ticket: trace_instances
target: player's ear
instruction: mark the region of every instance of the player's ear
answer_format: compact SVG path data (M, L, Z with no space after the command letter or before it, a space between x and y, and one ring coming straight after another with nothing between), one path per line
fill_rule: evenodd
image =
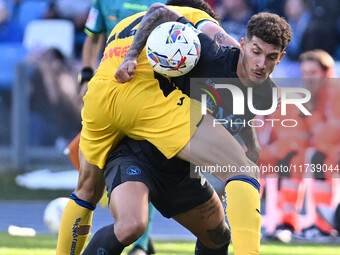
M240 41L240 49L244 50L245 49L246 41L244 38L241 38Z
M284 57L286 53L284 50L281 54L281 57L280 55L279 60L277 64L279 64L283 57Z

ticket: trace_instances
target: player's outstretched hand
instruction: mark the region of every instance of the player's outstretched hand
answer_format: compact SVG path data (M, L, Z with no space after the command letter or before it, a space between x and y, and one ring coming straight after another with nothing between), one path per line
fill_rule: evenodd
M134 78L135 74L135 69L137 66L137 60L135 59L126 59L128 60L124 60L124 62L120 65L115 74L115 76L116 80L120 83L124 83L129 81Z

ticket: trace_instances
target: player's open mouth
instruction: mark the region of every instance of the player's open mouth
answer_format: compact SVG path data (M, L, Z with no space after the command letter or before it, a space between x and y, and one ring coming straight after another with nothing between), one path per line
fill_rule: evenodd
M253 72L257 78L263 78L264 77L264 73L258 72Z

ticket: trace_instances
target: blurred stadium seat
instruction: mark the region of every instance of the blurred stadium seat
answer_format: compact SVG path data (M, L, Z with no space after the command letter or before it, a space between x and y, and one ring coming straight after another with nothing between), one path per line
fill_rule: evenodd
M49 1L43 0L25 0L20 3L20 5L18 11L17 17L16 17L19 24L22 28L24 30L26 26L30 21L43 18L48 9L49 5Z
M71 21L65 20L34 20L27 24L24 34L23 44L27 50L42 50L53 47L58 48L65 56L69 57L73 57L74 47L74 25Z
M15 21L11 21L4 24L0 25L0 43L7 42L22 42L23 34L23 30L20 25L16 22Z
M7 42L9 43L0 43L0 51L1 55L0 60L0 120L0 146L9 145L10 141L10 120L11 98L11 92L14 85L16 72L16 67L19 62L24 60L26 56L27 52L21 43Z
M21 43L17 43L10 42L6 43L0 43L0 50L1 54L0 61L0 88L3 89L10 89L13 85L15 76L16 68L17 63L23 60L26 56L27 52L26 50Z

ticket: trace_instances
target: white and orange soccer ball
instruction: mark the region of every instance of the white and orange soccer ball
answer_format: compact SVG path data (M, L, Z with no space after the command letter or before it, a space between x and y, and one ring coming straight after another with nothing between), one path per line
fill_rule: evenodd
M62 214L69 200L70 199L65 197L61 197L55 199L50 202L49 202L44 211L44 222L45 224L49 229L52 233L57 234L59 231Z
M146 45L146 52L148 60L156 72L168 77L175 77L183 75L189 72L198 62L201 50L200 40L194 30L190 27L181 23L175 22L166 22L155 28L149 36Z

